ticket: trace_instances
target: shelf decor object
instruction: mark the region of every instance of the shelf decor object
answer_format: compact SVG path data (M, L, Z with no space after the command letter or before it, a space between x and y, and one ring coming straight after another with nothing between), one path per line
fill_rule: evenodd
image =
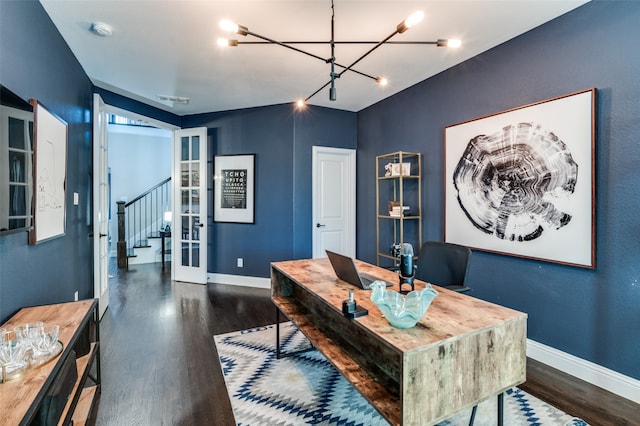
M405 295L386 288L385 282L381 281L376 281L371 284L371 291L370 299L378 308L389 323L393 326L399 328L412 328L424 316L432 302L438 294L428 283L422 290L414 290Z
M595 128L596 88L585 90L445 127L445 241L480 250L592 269L595 268Z
M8 374L8 380L0 385L0 394L3 408L0 412L0 425L83 425L89 422L93 408L98 396L101 382L98 303L96 299L23 308L0 327L5 330L13 330L40 323L45 332L53 324L58 324L58 336L51 352L33 358L28 368Z
M390 171L391 171L390 175L393 176L398 176L402 175L406 176L410 176L411 174L410 169L411 171L411 163L408 163L404 162L402 163L390 163Z
M15 380L21 378L30 370L37 368L51 361L60 355L64 347L60 341L56 341L51 346L50 351L40 354L34 354L33 350L28 347L28 342L22 342L24 353L20 362L11 363L4 359L3 349L0 349L0 384L4 383L10 380Z
M244 155L228 155L214 156L214 222L254 223L255 209L255 154L248 154Z
M314 96L330 85L329 96L330 101L336 101L336 92L335 81L348 71L370 79L383 86L387 84L387 79L382 77L369 75L354 68L361 61L375 50L384 44L399 44L432 45L439 47L449 47L456 48L461 46L460 40L448 39L440 39L433 41L389 41L393 37L406 31L421 22L424 18L424 12L416 11L403 21L398 24L393 32L380 41L335 41L334 29L335 9L333 0L331 0L331 17L330 28L331 36L330 40L320 41L278 41L251 31L245 26L226 20L220 21L220 28L224 31L243 36L251 36L261 40L241 41L234 39L219 38L217 42L218 46L230 46L234 47L243 44L275 44L319 60L330 65L330 80L306 98L297 102L298 107L302 107ZM337 63L335 50L337 44L374 44L371 48L347 66ZM294 46L301 44L312 45L325 44L330 46L330 55L326 58Z
M34 154L33 158L34 180L34 203L33 228L29 233L29 244L37 244L65 235L66 195L67 123L49 111L37 100L31 99L34 110Z
M419 251L422 241L422 217L421 213L422 205L422 153L398 151L376 157L376 233L377 265L393 269L398 267L398 258L393 248L400 246L404 243L409 243Z

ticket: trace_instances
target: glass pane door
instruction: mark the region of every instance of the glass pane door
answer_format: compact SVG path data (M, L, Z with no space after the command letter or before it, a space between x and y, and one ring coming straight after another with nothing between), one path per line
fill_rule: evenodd
M178 192L176 199L177 220L176 224L179 228L174 227L174 240L180 246L174 251L177 255L174 259L176 275L174 279L184 281L206 283L206 230L204 226L206 221L206 179L202 179L206 173L206 128L176 130L175 145L175 151L177 159L175 166L178 170L175 188Z

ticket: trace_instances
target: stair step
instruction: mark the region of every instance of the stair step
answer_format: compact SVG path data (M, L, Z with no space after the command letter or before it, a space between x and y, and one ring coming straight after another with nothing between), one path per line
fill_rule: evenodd
M151 246L148 241L149 240L141 240L135 243L134 244L133 248L140 248L151 247Z

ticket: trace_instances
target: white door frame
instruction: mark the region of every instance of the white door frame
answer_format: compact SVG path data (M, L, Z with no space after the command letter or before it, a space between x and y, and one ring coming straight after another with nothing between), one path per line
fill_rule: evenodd
M343 210L342 214L345 219L345 224L346 246L343 254L348 256L355 257L356 247L356 150L352 149L325 147L321 146L312 146L312 228L312 257L326 257L326 256L319 237L319 229L318 225L319 209L320 180L318 162L318 155L323 153L340 156L346 160L345 183L347 194L344 204L342 206Z
M172 262L171 275L173 280L202 284L207 284L208 205L207 174L207 128L203 127L174 130L172 182L173 191L172 202L173 219L171 244L172 256ZM198 157L195 161L192 156L194 139L198 138ZM182 141L186 137L187 148L185 153ZM184 192L188 193L186 199L182 196ZM197 173L198 182L193 181ZM182 159L185 154L188 158ZM186 222L186 233L184 226Z
M101 283L100 276L108 280L108 271L102 270L99 263L99 250L98 241L100 237L100 233L97 227L98 222L96 215L99 210L100 194L97 177L103 167L107 167L106 161L104 166L101 165L100 158L96 154L96 145L98 137L102 134L97 127L99 124L95 118L97 111L104 114L114 114L135 120L139 120L153 126L172 131L180 128L174 125L104 103L98 94L94 94L93 135L94 136L93 145L93 192L92 199L93 209L94 257L94 297L99 299L100 315L101 317L108 305L108 282ZM105 144L108 156L107 125L107 120L105 117L104 134L103 133L104 140L100 142ZM103 292L101 289L104 285L106 293L105 300L101 298Z

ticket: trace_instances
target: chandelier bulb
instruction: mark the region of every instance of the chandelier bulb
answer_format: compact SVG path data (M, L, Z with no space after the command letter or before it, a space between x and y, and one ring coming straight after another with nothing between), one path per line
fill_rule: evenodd
M453 48L457 48L461 47L461 40L457 39L449 39L447 45L447 47Z
M232 39L219 38L218 40L217 38L217 45L223 47L231 46L233 47L238 46L238 40Z
M238 29L238 24L226 19L222 19L219 24L219 25L222 31L229 32L235 33Z
M388 84L388 80L386 78L382 77L376 77L376 82L381 86L386 86Z
M461 40L457 39L438 39L436 43L437 46L440 47L459 48L461 45Z
M244 26L235 23L229 20L224 19L219 22L220 27L223 31L230 32L244 36L248 35L248 28Z
M421 11L416 11L407 18L397 26L397 32L402 33L420 23L424 18L424 13Z
M411 28L416 25L420 23L424 19L424 15L423 11L416 11L407 18L404 22L407 27L407 28Z
M306 104L304 100L300 99L296 102L297 107L299 108L303 108Z

